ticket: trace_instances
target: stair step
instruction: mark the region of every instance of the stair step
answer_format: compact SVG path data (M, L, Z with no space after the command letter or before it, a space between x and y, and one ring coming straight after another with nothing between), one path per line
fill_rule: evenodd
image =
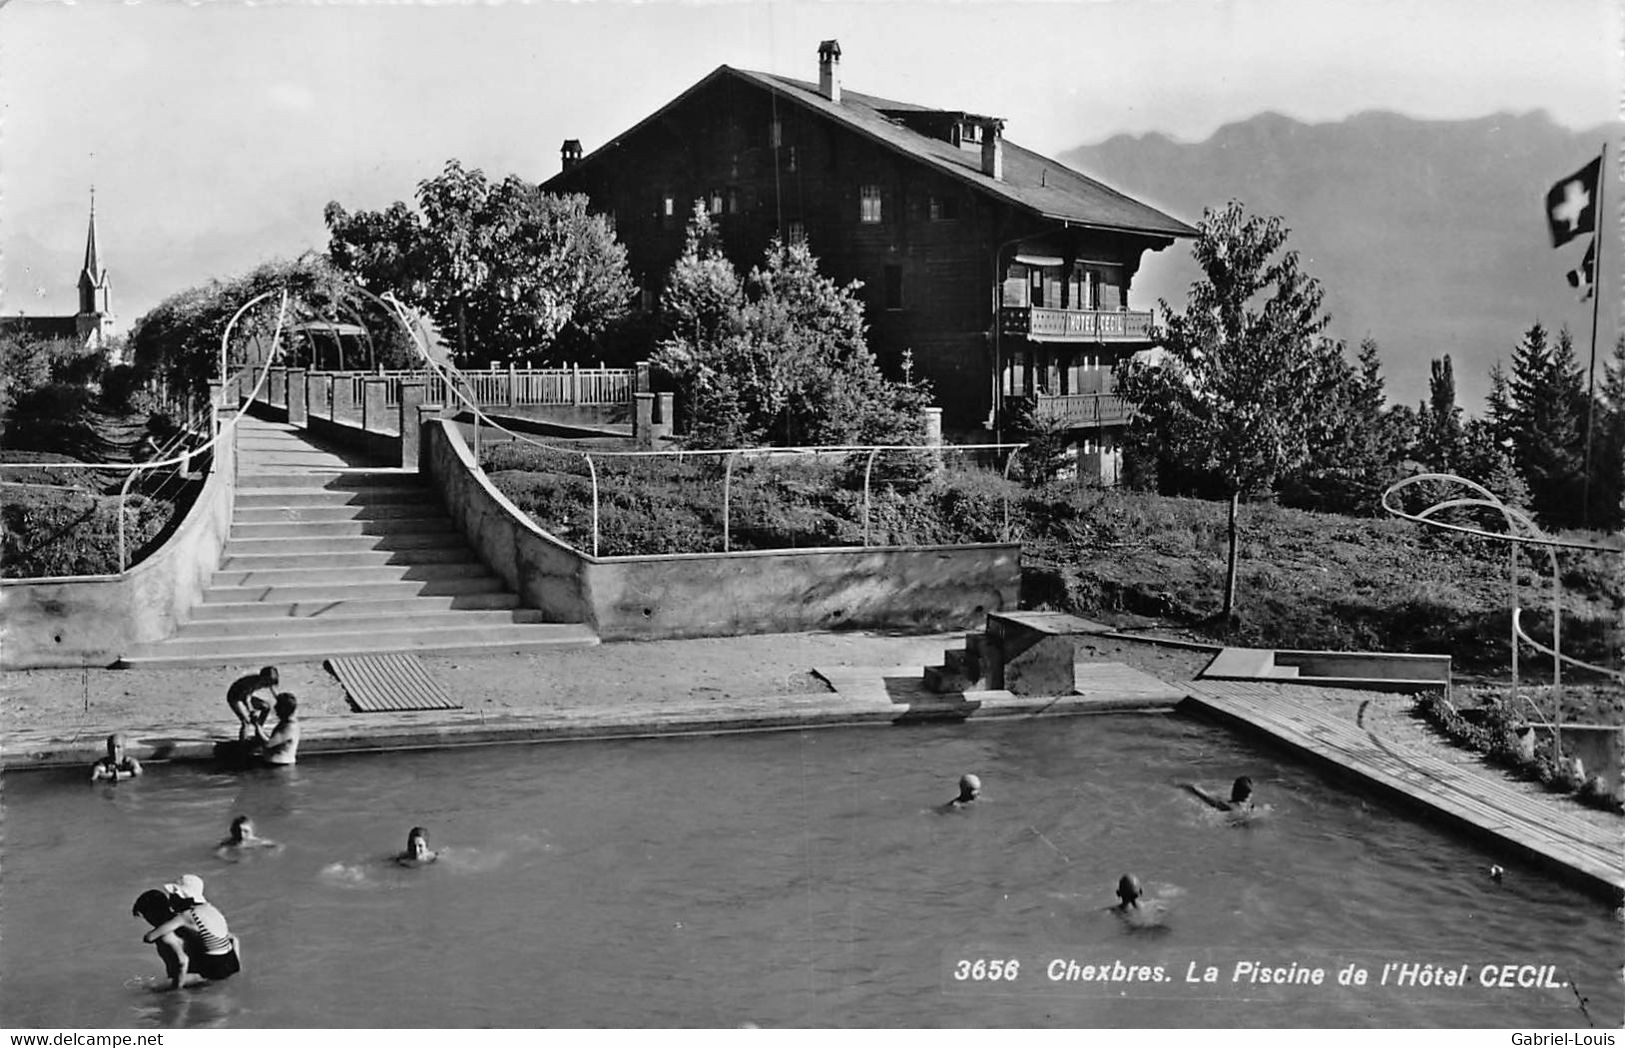
M183 623L171 640L180 642L209 638L237 639L256 642L283 636L328 636L339 633L455 630L465 628L493 629L507 626L546 623L544 613L538 609L440 610L427 608L385 613L243 619L195 620Z
M319 553L314 546L307 551L268 553L239 552L229 545L219 567L218 572L259 572L271 570L312 570L319 569L348 571L378 567L460 564L476 564L471 552L460 544L449 547L444 543L432 543L426 546L410 546L403 548L337 550Z
M268 604L381 599L401 599L419 596L454 596L481 593L505 592L503 580L493 575L473 575L423 580L408 580L349 583L332 580L333 573L325 572L326 582L269 585L211 586L204 591L201 602L209 604L264 603Z
M312 470L308 471L239 473L238 491L261 491L267 489L306 489L349 490L379 487L423 486L417 474L403 471Z
M355 504L312 506L267 506L254 508L236 507L233 514L233 524L264 523L371 521L398 519L437 519L445 517L445 511L437 501L414 503L380 504Z
M273 539L324 540L391 536L440 536L449 541L462 542L460 535L449 516L409 518L389 518L378 520L347 520L316 522L237 522L232 525L229 541L234 543L240 540L253 541Z
M924 672L924 682L927 689L933 693L944 694L966 691L974 682L967 679L961 674L954 671L945 666L927 666Z
M330 491L321 489L249 490L239 489L235 496L234 507L247 510L316 507L419 505L440 506L439 500L430 490L419 486L401 487L380 487L366 489Z
M450 563L382 564L355 566L236 568L217 569L211 577L210 588L255 586L270 587L309 584L360 584L405 581L416 582L486 576L490 574L483 564L469 561L467 552L460 552L458 561Z
M588 647L598 644L598 638L583 624L539 623L509 626L386 631L334 632L318 637L294 636L236 639L172 639L133 649L119 661L128 666L211 665L252 662L278 657L311 661L336 655L385 653L396 651L449 654L453 653L496 652Z
M223 603L203 603L194 606L188 613L190 622L219 621L243 621L312 618L328 619L438 611L469 611L515 609L519 606L519 595L503 590L436 596L414 596L399 598Z

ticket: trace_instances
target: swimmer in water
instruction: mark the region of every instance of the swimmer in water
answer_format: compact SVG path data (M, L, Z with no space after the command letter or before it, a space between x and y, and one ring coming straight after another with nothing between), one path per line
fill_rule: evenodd
M250 817L246 815L239 815L231 823L228 837L220 842L217 850L229 850L268 847L278 847L277 842L257 836L254 825Z
M1119 902L1108 908L1133 929L1149 929L1160 928L1167 913L1167 904L1162 900L1147 897L1138 878L1133 873L1126 873L1120 877L1116 891Z
M959 781L959 793L955 798L939 806L935 810L939 813L944 813L967 810L979 797L981 786L979 777L973 774L964 774Z
M413 827L409 833L404 851L395 860L402 865L414 867L433 862L438 858L438 854L429 848L425 829L421 827Z
M1222 800L1199 786L1189 783L1183 784L1186 789L1218 811L1241 815L1249 815L1255 812L1253 783L1250 777L1243 775L1234 780L1228 801Z
M276 695L275 708L277 723L273 730L267 734L262 724L257 722L252 725L253 736L257 744L256 753L262 764L279 766L296 764L301 729L297 717L298 701L295 695L289 692L283 692Z
M143 773L142 766L136 758L125 753L125 743L122 735L115 733L108 736L106 743L107 754L95 762L92 767L91 781L117 781L138 776Z

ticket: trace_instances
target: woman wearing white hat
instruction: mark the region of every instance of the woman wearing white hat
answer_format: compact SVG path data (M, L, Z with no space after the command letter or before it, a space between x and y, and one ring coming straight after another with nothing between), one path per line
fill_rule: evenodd
M178 883L165 886L176 912L170 920L153 928L144 937L145 942L154 943L176 931L196 945L182 957L180 969L172 974L172 987L179 989L189 971L209 980L222 980L241 970L238 939L230 933L224 915L204 898L204 882L194 874L180 876Z

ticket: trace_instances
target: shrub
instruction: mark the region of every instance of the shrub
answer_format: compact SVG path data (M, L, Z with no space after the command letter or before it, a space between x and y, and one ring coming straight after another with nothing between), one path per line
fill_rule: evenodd
M110 574L119 571L117 543L119 499L72 490L8 489L5 503L0 504L0 560L7 578L34 578ZM176 508L167 502L132 494L125 504L126 546L128 559L133 564L148 544L163 532Z

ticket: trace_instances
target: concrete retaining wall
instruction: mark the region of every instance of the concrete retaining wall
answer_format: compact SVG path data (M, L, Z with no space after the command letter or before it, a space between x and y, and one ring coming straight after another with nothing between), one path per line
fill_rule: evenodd
M840 548L635 557L597 558L578 552L536 525L487 481L456 428L437 418L425 430L421 466L444 497L453 519L484 560L516 590L527 606L543 610L549 620L585 622L607 640L736 635L845 627L948 629L976 627L987 612L1016 607L1019 584L1019 545Z
M234 441L227 439L215 448L212 468L187 516L162 548L124 574L35 580L0 580L0 669L19 669L110 665L132 645L168 637L189 608L195 604L216 567L229 532L236 473Z

